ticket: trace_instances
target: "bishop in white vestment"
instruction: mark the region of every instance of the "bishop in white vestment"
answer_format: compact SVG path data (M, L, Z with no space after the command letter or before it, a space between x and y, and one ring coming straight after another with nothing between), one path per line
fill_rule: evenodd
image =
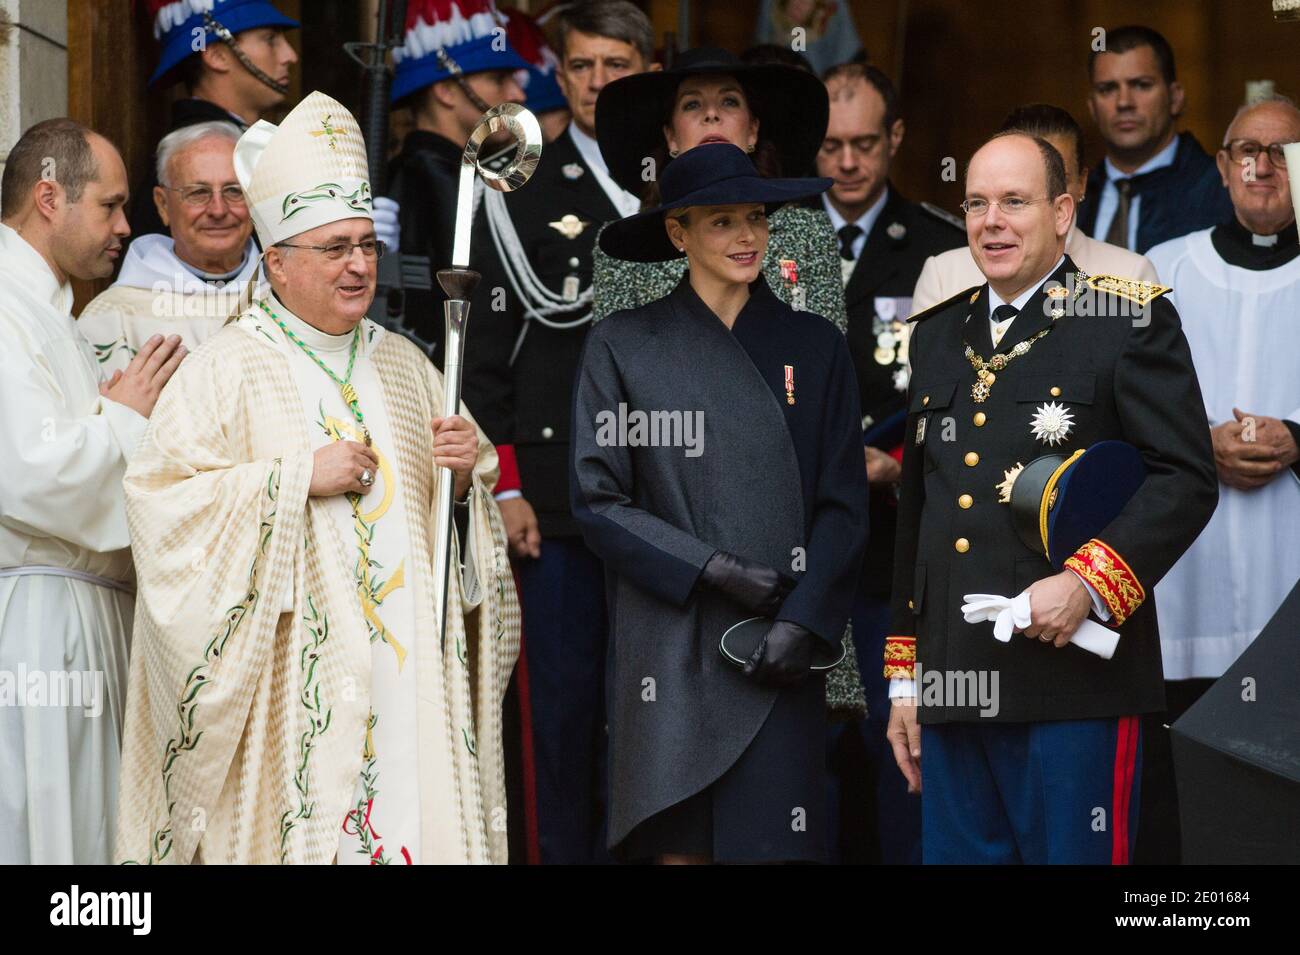
M518 651L519 617L502 524L492 493L499 472L494 448L466 415L442 420L442 377L415 346L362 317L374 294L377 261L364 147L357 123L340 103L313 92L277 127L260 121L242 137L234 160L256 224L272 289L194 353L163 397L125 483L141 593L131 670L117 855L124 862L412 864L506 862L506 814L500 719L503 694ZM446 530L433 505L450 434L458 443L456 528L445 643L437 619L440 591L431 560L435 535Z

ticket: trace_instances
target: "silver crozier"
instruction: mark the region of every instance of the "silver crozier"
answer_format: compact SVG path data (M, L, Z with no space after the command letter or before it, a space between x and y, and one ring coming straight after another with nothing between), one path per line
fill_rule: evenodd
M474 184L476 176L481 176L487 186L504 192L513 191L526 183L537 166L542 150L542 135L536 117L521 105L505 102L485 113L465 145L460 168L452 261L452 266L437 273L438 282L449 299L444 303L445 329L443 416L459 415L462 378L462 363L465 331L470 309L470 299L481 275L469 268L470 237L474 210ZM440 583L439 625L441 646L445 648L452 537L454 533L454 476L450 468L439 468L435 514L441 521L435 538L434 565L435 580ZM503 131L509 132L515 141L515 155L501 171L495 172L479 164L480 147L488 138Z

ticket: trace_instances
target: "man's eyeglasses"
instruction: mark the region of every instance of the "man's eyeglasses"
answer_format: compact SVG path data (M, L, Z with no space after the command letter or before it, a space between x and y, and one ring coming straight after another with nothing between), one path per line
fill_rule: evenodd
M242 206L247 203L241 186L231 184L224 186L215 191L212 187L205 185L193 185L178 187L163 186L163 188L179 193L183 202L188 205L197 208L207 206L218 190L225 204Z
M1246 139L1234 139L1221 148L1228 153L1230 160L1239 163L1250 161L1257 162L1260 155L1266 152L1270 161L1275 167L1286 168L1286 158L1283 149L1284 143L1274 143L1266 145L1254 140Z
M1030 200L1015 196L1008 196L998 200L991 201L981 198L968 199L961 203L960 207L968 217L981 217L987 214L991 205L996 205L1004 215L1014 216L1027 210L1029 206L1039 202L1048 201L1046 197Z
M291 244L286 242L276 243L276 247L281 247L316 251L324 254L325 258L332 261L338 261L351 256L353 249L360 249L364 257L368 259L381 259L385 252L385 245L382 241L375 239L368 239L358 243L339 242L324 246Z

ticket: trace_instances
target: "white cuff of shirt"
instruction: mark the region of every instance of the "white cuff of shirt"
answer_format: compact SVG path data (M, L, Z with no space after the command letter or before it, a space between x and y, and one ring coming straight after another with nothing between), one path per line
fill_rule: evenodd
M105 419L122 453L124 460L129 464L148 426L148 419L129 407L102 396L98 402L97 410Z
M499 502L502 501L522 497L522 493L521 489L511 489L494 494L495 500Z
M1101 621L1106 622L1111 618L1111 613L1108 607L1093 586L1080 575L1071 568L1070 569L1085 587L1090 597L1094 612Z
M901 698L917 698L916 680L903 677L891 677L888 690L888 696L890 700Z

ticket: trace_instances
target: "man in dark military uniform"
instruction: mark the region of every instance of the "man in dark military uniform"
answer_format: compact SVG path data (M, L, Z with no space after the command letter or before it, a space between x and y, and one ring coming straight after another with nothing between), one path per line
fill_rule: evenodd
M513 73L529 65L504 39L505 21L490 0L412 0L407 4L404 46L395 52L395 74L390 94L393 104L411 108L416 126L405 137L400 151L389 166L389 194L400 206L400 250L404 255L426 257L431 271L431 289L406 289L405 322L420 338L432 345L432 358L441 369L445 328L441 304L446 298L436 280L436 271L452 266L460 167L465 145L484 112L507 101L522 104L526 98ZM487 235L481 201L476 204L469 265L483 276L473 296L467 344L477 333L477 322L492 305L491 292L503 281ZM489 412L477 399L467 357L464 372L463 400L490 438L494 438ZM503 465L501 489L511 478ZM476 194L482 195L484 186L476 182Z
M869 541L853 616L853 634L868 704L865 738L869 785L875 797L863 802L876 810L867 824L877 835L870 845L870 861L910 865L920 861L920 807L896 772L885 735L888 711L887 681L879 674L888 622L907 372L907 324L912 292L927 258L966 244L962 221L932 206L908 202L889 181L889 169L905 134L896 90L888 77L874 66L852 63L832 68L824 77L830 102L828 131L816 161L818 175L833 179L832 188L810 204L825 209L839 238L848 318L848 340L860 392L867 473L871 488Z
M1127 863L1136 829L1141 714L1163 707L1163 682L1152 589L1203 529L1217 502L1217 484L1203 401L1179 318L1160 287L1109 276L1082 276L1063 250L1073 211L1059 154L1043 140L1013 132L995 136L971 158L966 184L967 229L973 254L988 281L912 318L910 387L895 568L892 631L885 650L893 700L889 734L899 766L914 788L921 788L925 862ZM1043 556L1018 534L1007 502L1019 468L1047 453L1067 455L1109 440L1127 442L1139 451L1147 474L1122 510L1074 553ZM968 595L1016 595L1028 591L1029 623L1008 644L996 641L988 622L968 623L961 606ZM1111 660L1085 651L1070 640L1091 611L1119 632L1118 647Z
M583 541L569 505L569 446L574 382L591 315L593 245L600 226L638 210L639 202L610 179L595 139L595 100L606 82L650 68L654 39L648 18L632 4L618 0L596 0L567 7L556 16L557 77L574 118L565 131L547 145L528 186L510 194L484 193L485 235L504 270L504 308L477 312L467 337L465 394L487 434L497 445L504 469L517 464L518 484L497 494L515 562L524 622L524 644L518 676L531 775L525 788L536 795L527 809L537 837L529 858L546 863L588 863L606 859L603 835L605 721L603 699L605 652L608 637L603 566Z

